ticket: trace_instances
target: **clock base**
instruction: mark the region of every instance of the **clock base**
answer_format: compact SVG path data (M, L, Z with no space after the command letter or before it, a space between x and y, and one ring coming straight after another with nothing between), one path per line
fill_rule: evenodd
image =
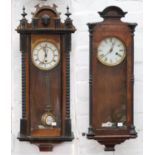
M17 138L21 141L29 141L29 142L38 146L40 151L52 151L54 146L55 145L62 142L67 141L72 141L74 138L74 136L72 132L71 136L67 136L51 137L36 137L28 135L19 134L19 136Z
M87 138L89 139L93 139L97 141L102 145L106 145L105 146L104 150L107 151L115 151L115 145L118 144L122 143L126 140L132 138L136 138L137 136L137 134L127 135L93 135L93 136L89 134L87 134Z
M105 145L105 146L104 150L107 151L115 151L115 145Z
M54 150L53 149L53 144L45 143L41 143L43 144L36 144L39 148L40 152L46 152Z

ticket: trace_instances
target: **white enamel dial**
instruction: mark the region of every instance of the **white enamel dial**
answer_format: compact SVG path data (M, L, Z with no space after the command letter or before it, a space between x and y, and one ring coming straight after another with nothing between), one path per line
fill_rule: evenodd
M58 64L60 59L60 55L58 50L56 46L53 43L45 41L46 42L41 42L36 45L33 50L32 55L32 61L34 65L40 69L45 70L49 70L53 68Z
M97 57L99 61L105 65L110 66L115 66L121 63L124 59L126 55L126 49L124 43L119 39L115 37L108 37L104 39L100 42L100 43L97 50Z
M46 117L46 124L48 125L52 125L52 124L54 121L53 117L50 115Z

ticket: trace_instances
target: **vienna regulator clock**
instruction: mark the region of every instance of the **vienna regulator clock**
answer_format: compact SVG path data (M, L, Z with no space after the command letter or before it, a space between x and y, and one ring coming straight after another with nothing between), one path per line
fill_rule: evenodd
M127 139L132 138L136 138L137 136L134 125L133 108L133 102L134 66L134 31L137 24L131 23L122 22L121 18L125 16L126 12L124 12L119 8L115 6L111 6L100 12L99 11L100 16L105 19L101 22L97 23L89 23L90 41L90 106L90 124L87 136L88 139L92 139L96 140L100 143L105 145L105 151L115 151L114 146L123 142Z
M40 7L38 4L36 7L36 11L33 13L32 22L29 24L26 18L25 8L23 8L22 19L20 20L20 24L17 28L17 31L20 35L20 49L22 56L22 117L20 123L20 132L18 138L21 141L29 141L39 146L40 151L48 151L52 150L53 144L58 143L64 141L70 141L74 138L71 130L70 107L70 61L71 39L71 33L75 33L75 27L74 27L70 18L69 8L67 8L67 13L64 15L68 16L63 24L60 19L60 13L56 11L57 6L55 4L52 6L44 6Z

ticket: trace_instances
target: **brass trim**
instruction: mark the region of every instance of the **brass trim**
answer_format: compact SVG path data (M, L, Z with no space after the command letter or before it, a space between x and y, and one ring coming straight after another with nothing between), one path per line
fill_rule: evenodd
M42 115L41 119L41 123L45 126L49 126L52 127L52 125L48 125L46 122L47 117L50 116L54 119L55 123L56 121L55 116L50 112L46 112Z

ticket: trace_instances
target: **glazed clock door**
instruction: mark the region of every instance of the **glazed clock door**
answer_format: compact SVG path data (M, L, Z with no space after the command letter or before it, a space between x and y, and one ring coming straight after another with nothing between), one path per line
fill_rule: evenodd
M30 110L31 124L31 134L34 136L59 136L61 135L62 115L61 116L62 110L62 102L61 95L62 97L61 84L62 86L61 77L62 77L61 70L62 65L61 61L61 57L62 53L60 47L60 36L58 35L32 35L31 38L31 46L32 44L31 51L30 76L30 95L30 106L31 112ZM46 113L47 117L44 121L42 119ZM46 119L49 118L49 120L47 124ZM52 118L50 119L51 114Z
M108 127L117 127L118 125L121 127L125 127L127 122L127 111L126 113L127 107L126 103L127 93L127 81L126 77L127 73L127 68L126 63L127 65L126 52L127 43L126 41L123 45L121 40L125 40L126 39L122 36L124 35L119 35L119 40L113 37L104 39L104 35L105 34L98 36L99 44L94 44L94 50L92 58L93 57L97 57L96 62L97 63L94 63L93 67L98 76L95 76L93 80L94 80L94 84L92 90L94 92L93 105L94 108L93 113L96 117L93 118L93 124L96 128L96 132L100 132L100 128L101 129ZM94 33L94 37L96 38L97 33Z

